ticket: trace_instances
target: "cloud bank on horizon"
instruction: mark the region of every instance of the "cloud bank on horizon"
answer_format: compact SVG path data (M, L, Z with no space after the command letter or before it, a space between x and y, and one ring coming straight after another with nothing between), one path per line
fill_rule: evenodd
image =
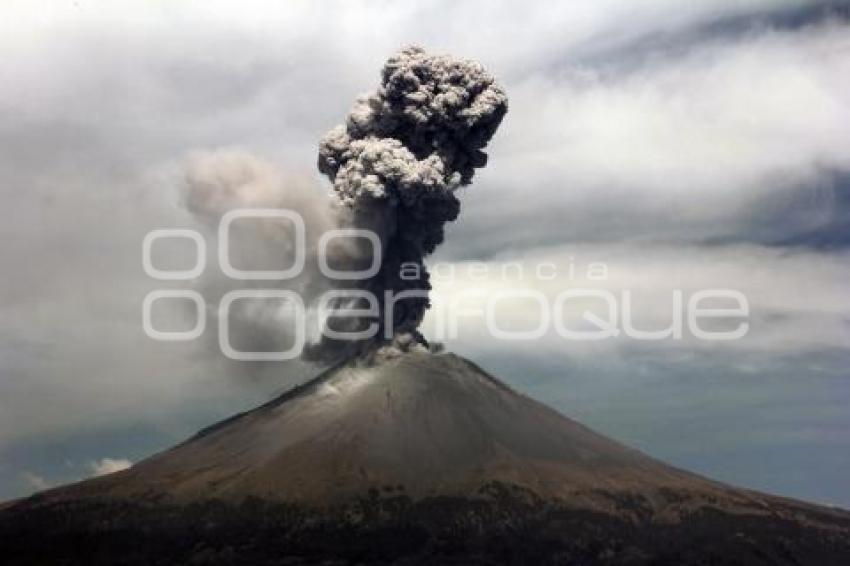
M98 431L146 423L172 437L261 398L278 385L275 365L247 368L209 357L206 343L166 346L146 340L139 323L140 298L158 284L146 279L139 264L139 243L151 227L196 226L200 209L210 216L245 196L260 205L313 206L316 186L331 187L313 171L317 139L347 113L351 99L372 85L385 58L407 43L482 61L511 95L511 111L488 149L493 161L463 193L462 220L450 225L434 260L454 264L475 260L496 266L513 261L605 262L609 267L608 289L638 288L646 305L663 305L673 287L722 286L743 289L752 300L753 327L748 338L723 351L724 364L706 369L705 383L679 393L697 404L726 372L759 375L784 359L788 373L828 381L844 395L842 362L848 354L850 303L844 290L850 267L850 17L846 3L795 0L695 1L654 0L641 3L606 1L539 4L534 10L508 2L329 3L189 3L167 8L154 4L67 5L59 1L36 14L25 1L3 4L0 75L6 77L0 96L0 191L4 200L0 257L8 272L0 287L0 479L0 494L21 491L20 468L53 482L59 474L19 446L54 435L84 433L93 445ZM639 348L617 342L592 346L539 342L534 354L576 364L574 371L609 372L627 383L628 356L638 356L667 384L707 352L688 342ZM481 358L499 353L473 333L448 346ZM187 160L195 187L212 188L219 201L183 201ZM463 291L465 281L434 282L438 300L449 301ZM279 202L265 187L301 184L296 201ZM240 194L220 190L222 181L245 173L244 156L257 183L228 185ZM800 434L792 425L814 419L810 411L774 428L779 439ZM793 388L802 399L806 388L785 381L761 392L766 396ZM652 328L663 309L646 308L639 323ZM161 250L158 261L180 263L180 250ZM826 412L822 426L836 427L842 414ZM829 433L831 452L845 445L846 437ZM270 257L271 249L255 249L258 263ZM521 325L522 308L505 315ZM209 301L225 290L213 281ZM565 275L550 286L577 283Z

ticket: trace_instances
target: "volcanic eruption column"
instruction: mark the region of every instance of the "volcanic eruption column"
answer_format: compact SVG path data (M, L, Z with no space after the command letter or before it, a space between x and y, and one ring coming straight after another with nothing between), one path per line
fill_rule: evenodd
M374 293L379 302L380 320L384 322L387 306L382 299L386 293L421 292L395 303L387 324L381 324L376 340L384 342L389 335L392 347L403 350L425 346L425 341L417 329L430 305L427 293L431 287L423 259L443 241L445 223L457 219L461 203L454 192L472 181L475 169L486 165L487 157L482 150L492 137L507 111L507 95L478 62L428 54L420 47L408 47L391 57L383 67L381 84L376 91L357 100L345 123L332 129L320 143L318 169L333 182L334 196L347 211L349 226L374 230L381 239L383 256L379 272L360 286ZM324 338L317 350L323 357L338 357L340 348L367 348L371 344L345 345ZM419 277L403 276L412 266Z

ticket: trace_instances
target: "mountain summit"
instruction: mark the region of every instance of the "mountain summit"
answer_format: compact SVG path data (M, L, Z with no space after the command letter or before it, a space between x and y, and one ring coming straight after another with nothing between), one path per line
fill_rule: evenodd
M8 505L0 513L0 542L14 563L39 563L69 556L86 563L207 563L211 564L392 563L771 564L850 564L850 513L734 488L672 467L596 433L506 386L467 360L452 354L409 353L370 364L355 362L338 366L268 403L207 428L185 442L121 472L49 491Z

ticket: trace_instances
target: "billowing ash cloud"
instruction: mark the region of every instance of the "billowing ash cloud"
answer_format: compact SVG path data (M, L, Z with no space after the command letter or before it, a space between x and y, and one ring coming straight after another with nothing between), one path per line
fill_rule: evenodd
M222 150L194 155L187 172L186 208L212 232L227 211L240 208L285 208L299 213L306 226L306 266L296 279L256 283L297 291L307 306L310 342L303 355L306 360L328 362L355 355L367 355L385 346L385 353L428 346L417 330L429 305L428 292L431 287L423 259L443 241L445 223L456 219L461 208L455 190L471 182L475 169L486 165L487 157L482 151L498 127L508 108L505 93L479 63L426 54L420 47L408 47L389 59L383 68L381 84L375 92L358 99L345 124L332 129L320 143L318 167L333 183L331 199L313 184L245 151ZM230 228L230 257L242 269L261 269L292 264L295 252L293 226L286 220L268 218ZM286 311L275 308L273 299L267 304L236 303L231 313L229 333L240 350L275 351L288 348L293 338ZM359 238L335 238L332 245L319 246L320 236L337 227L372 230L380 238L382 255L377 274L363 281L333 280L321 272L319 258L338 271L360 270L375 262L372 247ZM205 277L205 296L216 301L227 291L250 284L211 274ZM362 314L367 301L361 297L339 297L327 305L322 300L324 292L338 290L369 291L378 303L368 315ZM351 334L372 327L370 338L352 341ZM320 334L321 327L348 334L343 338Z
M371 229L381 237L383 256L380 271L362 286L379 297L380 329L376 338L379 342L391 334L393 347L403 349L426 345L417 330L429 305L427 294L431 287L423 259L443 241L445 223L457 219L461 205L454 191L472 181L475 169L485 166L487 157L483 150L497 129L507 110L507 96L491 75L478 62L428 54L420 47L408 47L390 58L383 67L381 84L375 92L358 99L344 124L332 129L320 143L318 167L333 183L334 194L339 204L350 211L347 220L350 226ZM353 349L364 351L376 346L374 340L359 345L325 339L307 355L334 358ZM386 291L396 294L408 291L423 291L422 295L397 301L386 322L387 305L383 301ZM353 321L330 317L328 325L350 328ZM405 273L418 273L418 277L406 277Z
M250 208L288 209L301 216L307 229L305 245L307 262L301 273L293 279L264 281L233 280L214 270L207 270L202 281L204 295L210 303L217 303L226 292L247 287L278 288L296 291L308 306L322 293L334 285L323 277L315 262L317 242L321 234L340 225L339 210L314 182L305 175L283 169L268 160L245 151L234 149L221 149L216 151L198 152L190 158L186 175L185 206L206 229L213 239L222 216L230 210ZM234 224L229 232L230 258L234 266L241 269L256 270L282 268L294 263L296 237L291 223L285 220L269 218ZM231 341L239 350L256 351L278 351L288 349L293 341L292 325L276 300L235 302L231 310L229 332ZM212 349L220 353L217 334L213 332L207 334Z

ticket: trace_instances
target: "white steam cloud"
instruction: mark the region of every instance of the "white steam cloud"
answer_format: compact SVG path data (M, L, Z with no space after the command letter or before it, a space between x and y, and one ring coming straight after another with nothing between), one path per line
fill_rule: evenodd
M118 472L129 468L132 466L132 462L127 459L115 459L106 457L98 461L91 462L89 466L93 476L97 477Z

